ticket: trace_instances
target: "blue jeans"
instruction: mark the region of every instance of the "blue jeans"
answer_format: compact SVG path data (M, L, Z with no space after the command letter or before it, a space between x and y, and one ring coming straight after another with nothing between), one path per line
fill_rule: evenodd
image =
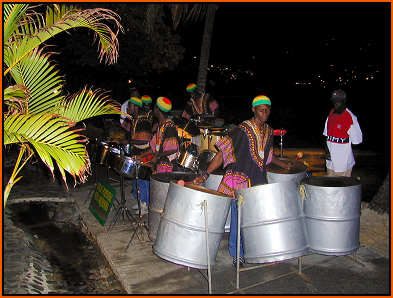
M150 185L150 181L148 180L139 179L138 182L140 193L139 197L141 202L146 204L148 207L149 203L149 195ZM133 195L136 200L137 198L137 193L136 180L133 180L132 183L133 191Z
M237 226L238 222L237 201L233 200L231 200L231 220L230 224L229 243L229 252L232 257L235 258L237 257ZM240 237L240 256L243 256L243 240L241 234Z

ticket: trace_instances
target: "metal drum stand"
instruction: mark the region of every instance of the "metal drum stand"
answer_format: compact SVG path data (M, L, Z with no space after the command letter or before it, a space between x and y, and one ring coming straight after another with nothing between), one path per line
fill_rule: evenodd
M141 209L140 193L139 182L139 173L140 165L141 167L140 161L136 161L135 169L136 171L136 178L135 176L136 182L137 194L138 214L138 218L134 221L135 226L134 230L130 239L125 249L125 251L127 251L133 240L135 236L136 235L139 240L140 242L142 238L138 235L138 231L143 232L143 229L145 229L148 235L148 228L144 221L142 220Z

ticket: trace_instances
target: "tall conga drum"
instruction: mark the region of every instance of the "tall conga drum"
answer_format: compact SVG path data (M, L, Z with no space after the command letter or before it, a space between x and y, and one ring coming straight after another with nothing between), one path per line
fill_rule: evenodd
M150 193L149 204L148 219L149 237L152 241L156 239L157 233L158 228L163 211L168 190L170 181L182 180L186 182L191 182L195 179L197 175L193 173L185 172L169 172L165 173L159 173L151 175L150 180Z
M319 176L307 178L301 183L304 188L304 212L306 220L306 228L310 248L313 252L326 255L343 255L350 254L357 250L359 246L360 214L361 208L361 185L357 180L347 177L340 177Z
M256 186L236 191L236 197L242 201L241 210L241 221L240 226L243 239L244 256L247 263L260 263L280 261L305 255L309 252L306 236L304 218L301 208L300 196L297 186L292 182L281 182Z
M181 186L171 181L164 207L164 212L160 222L155 242L153 248L153 252L160 257L171 262L184 266L201 269L208 269L208 263L206 241L206 233L208 232L210 264L214 265L219 246L224 230L225 220L230 207L231 198L215 191L209 190L203 187L192 185ZM208 213L206 213L203 205L206 200ZM205 217L207 215L208 225L206 230L205 221Z

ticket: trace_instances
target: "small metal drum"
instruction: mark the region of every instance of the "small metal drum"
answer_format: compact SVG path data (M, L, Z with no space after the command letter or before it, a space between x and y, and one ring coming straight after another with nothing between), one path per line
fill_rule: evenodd
M185 152L182 152L179 158L179 164L183 167L189 169L193 171L197 171L198 169L198 157L187 151L183 151Z
M268 183L274 183L290 181L295 183L299 188L301 180L306 177L306 173L307 167L301 162L293 160L286 158L278 158L285 162L292 161L294 164L290 170L285 169L278 166L272 163L271 163L266 166Z
M217 153L212 151L206 150L202 151L201 151L199 155L198 160L199 169L202 170L207 170L208 167L210 163L216 154Z
M206 242L205 214L202 202L207 201L208 231L210 264L214 265L219 246L224 230L225 220L230 207L231 198L214 191L201 187L193 185L180 186L171 181L165 203L164 212L160 222L156 239L153 248L153 252L160 257L171 262L189 267L201 269L208 269Z
M155 240L162 212L163 212L165 201L166 199L170 181L182 180L186 182L191 182L195 179L197 175L193 173L177 172L169 172L165 173L159 173L151 175L150 180L150 187L149 208L148 217L149 237L151 240Z
M241 208L241 230L243 238L244 256L248 263L261 263L279 261L298 257L308 253L308 246L306 237L304 217L301 208L300 195L298 189L294 183L290 182L282 182L277 183L261 185L236 191L236 197L244 199Z
M223 177L223 174L219 175L220 174L210 174L208 178L205 182L204 186L209 189L213 190L217 190L219 185L220 184ZM225 224L225 231L227 234L230 230L231 214L231 210L230 208Z
M306 220L306 229L308 236L310 249L317 253L327 255L343 255L350 254L358 249L359 245L360 212L361 208L361 186L359 182L352 178L346 177L338 177L319 176L307 178L301 182L305 192L304 207L304 212Z
M109 150L108 161L108 165L113 169L117 168L117 165L119 157L121 152L119 148L114 147L110 147Z
M123 175L124 177L132 179L136 178L136 173L137 161L133 158L118 154L111 154L111 166L119 175ZM139 167L138 178L141 179L147 180L151 177L152 171L150 167L144 166L140 164Z
M201 134L200 135L200 143L199 152L206 151L204 150L209 150L209 139L208 132L209 132L208 128L203 128L205 129L200 129Z
M219 152L218 151L215 145L218 141L226 135L227 135L227 132L223 131L213 131L213 130L208 133L208 150L215 152Z
M98 145L98 151L95 156L96 156L95 162L99 164L104 165L107 163L107 156L110 146L107 142L101 141Z

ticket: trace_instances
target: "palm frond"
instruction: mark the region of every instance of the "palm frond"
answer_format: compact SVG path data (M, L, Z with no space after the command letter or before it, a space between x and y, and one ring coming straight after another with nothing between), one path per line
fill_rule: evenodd
M121 114L120 104L113 100L100 89L94 91L85 87L83 90L68 99L64 100L63 106L60 110L60 112L63 117L75 122L79 122L89 118L102 115L117 114Z
M10 73L15 82L20 85L25 86L29 96L26 97L26 112L33 113L39 113L50 110L60 105L63 99L62 92L62 87L64 83L63 77L59 75L58 70L49 62L50 53L42 54L42 50L35 49L13 68ZM5 57L5 63L8 63L8 57Z
M3 44L6 44L11 35L13 34L19 25L20 20L22 19L29 7L29 5L27 4L4 4L3 17L3 30L4 34L3 39Z
M52 37L60 33L68 30L74 28L84 27L93 30L95 34L95 40L98 39L99 49L99 58L101 63L103 59L108 64L114 64L117 60L119 46L117 36L120 31L125 31L118 20L119 16L110 10L97 8L78 11L71 7L72 13L65 13L61 14L61 18L57 19L58 13L54 10L47 10L48 14L45 19L56 20L50 26L44 25L38 26L38 30L31 29L31 33L35 35L27 36L17 41L13 44L12 50L5 47L5 55L13 57L12 61L6 65L9 67L5 70L4 75L8 73L13 68L27 55L36 48ZM105 23L108 21L114 23L115 31ZM7 51L11 51L11 53L6 53Z
M7 145L11 139L16 139L23 142L29 142L34 148L46 166L49 168L53 176L54 166L54 160L62 175L63 179L66 183L65 171L73 176L76 184L76 175L81 181L85 181L88 172L90 168L90 161L85 147L83 143L86 142L86 138L82 135L78 133L79 129L70 129L74 125L65 119L49 113L24 115L22 114L12 115L6 118L4 124L4 144Z
M153 31L157 17L159 16L160 10L162 10L163 4L149 4L147 7L144 22L144 27L146 28L146 32L150 35Z

